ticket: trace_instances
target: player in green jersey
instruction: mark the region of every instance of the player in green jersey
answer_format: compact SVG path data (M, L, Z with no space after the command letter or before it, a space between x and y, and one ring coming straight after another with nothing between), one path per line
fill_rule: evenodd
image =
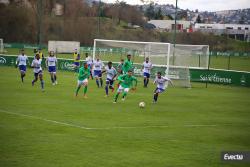
M123 74L128 74L126 73L130 70L133 70L133 63L131 59L131 54L128 54L127 57L127 59L124 63L122 67Z
M137 81L136 77L132 76L132 70L128 70L127 74L121 75L118 77L118 81L120 81L120 84L116 94L115 93L114 103L116 103L119 95L122 91L123 92L122 99L123 100L125 100L126 95L127 97L127 93L128 93L130 88L132 87L133 90L135 90L137 85ZM135 85L134 83L135 81Z
M82 85L83 87L84 85L84 98L87 98L86 93L87 93L88 85L88 79L90 75L90 69L88 67L87 63L84 63L83 68L82 66L79 70L78 77L78 81L77 88L75 94L75 96L77 96L79 91Z

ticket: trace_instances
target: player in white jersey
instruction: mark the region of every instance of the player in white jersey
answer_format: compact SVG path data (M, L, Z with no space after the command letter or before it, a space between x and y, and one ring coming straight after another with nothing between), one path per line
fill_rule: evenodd
M32 82L32 86L34 86L34 83L38 80L38 76L41 82L41 88L43 92L44 90L44 83L42 69L41 65L42 61L42 59L40 59L40 55L37 53L35 58L32 62L31 67L34 68L34 77L35 77L33 81Z
M142 67L143 69L144 83L144 87L148 87L147 86L149 82L150 75L152 67L152 63L150 62L148 57L146 57L145 62L144 62Z
M85 60L87 64L89 69L90 69L90 76L93 81L92 69L93 63L93 61L92 59L89 55L88 57L88 53L85 53L85 58L86 56Z
M94 76L96 80L96 83L99 89L100 86L101 88L103 84L102 75L102 70L104 66L103 62L99 59L99 56L97 56L97 59L93 61L93 66ZM99 83L100 80L100 85Z
M111 89L112 89L112 93L114 90L114 81L117 75L117 73L116 69L112 66L112 62L108 62L108 66L105 67L105 69L102 73L106 72L107 73L106 84L105 88L106 96L107 98L108 96L108 90Z
M54 52L52 50L51 52L50 50L49 55L46 61L46 65L48 68L49 73L50 73L52 84L53 85L57 84L57 80L56 71L57 58L54 56Z
M168 78L167 77L163 77L161 76L161 72L157 72L157 75L154 81L154 84L157 84L157 86L154 92L153 101L153 103L156 103L158 98L158 94L163 92L165 91L166 83L167 82L169 81L171 83L172 87L173 85L172 81Z
M24 82L24 78L26 74L26 69L27 63L29 63L28 57L26 56L23 49L22 48L21 53L17 58L16 63L16 65L18 65L21 77L21 81Z

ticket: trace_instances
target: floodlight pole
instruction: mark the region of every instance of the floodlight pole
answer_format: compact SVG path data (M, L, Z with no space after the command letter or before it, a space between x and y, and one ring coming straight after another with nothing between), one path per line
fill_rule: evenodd
M173 39L174 45L174 46L173 50L174 48L173 53L173 66L174 64L175 51L176 39L176 29L177 19L176 21L177 15L177 6L178 0L176 0L175 13L175 18L174 31L174 41Z
M98 11L98 38L100 38L100 24L101 10L101 0L99 0Z
M43 2L42 0L38 0L37 3L37 26L38 30L37 35L37 43L40 49L41 46L42 40L42 23L43 7Z

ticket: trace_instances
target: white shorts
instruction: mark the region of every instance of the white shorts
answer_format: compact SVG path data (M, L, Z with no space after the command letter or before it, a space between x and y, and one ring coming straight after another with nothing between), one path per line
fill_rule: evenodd
M125 92L129 92L129 88L125 88L120 85L119 86L119 87L117 91L119 92L123 92L123 89Z
M78 86L83 85L84 86L88 85L88 79L87 78L83 80L82 81L78 80Z

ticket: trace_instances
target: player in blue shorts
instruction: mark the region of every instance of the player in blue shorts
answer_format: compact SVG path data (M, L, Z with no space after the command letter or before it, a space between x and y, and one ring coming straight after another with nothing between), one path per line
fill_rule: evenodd
M17 58L16 63L18 65L21 77L21 81L24 82L24 78L26 74L26 69L27 63L29 63L28 57L26 56L23 49L22 48L21 53Z
M159 93L161 93L165 91L166 83L167 82L169 81L171 83L172 87L173 85L172 81L168 78L167 77L163 77L161 76L161 72L157 72L157 75L154 81L154 84L157 84L157 86L154 92L153 101L153 103L156 103L157 102Z
M111 89L112 89L112 93L114 90L114 81L117 75L117 73L116 69L112 66L112 62L108 62L108 66L106 67L105 68L105 69L102 73L106 72L107 73L106 84L105 88L106 96L104 97L108 97L108 90Z
M54 53L55 52L51 51L50 50L49 55L46 61L46 66L48 67L48 71L49 71L51 77L52 85L56 85L57 83L56 69L57 59L54 55Z
M42 61L42 59L40 59L40 55L37 53L34 60L32 62L31 67L34 68L34 77L35 77L33 81L32 82L32 86L34 86L34 83L38 80L38 76L41 82L41 88L43 92L44 90L44 85L43 74L41 65Z
M142 67L143 69L144 83L144 87L148 87L147 86L149 82L150 74L152 67L152 63L150 62L148 57L146 57L145 62L144 62Z
M97 83L98 88L103 86L102 74L102 70L104 66L103 62L99 59L99 56L97 56L96 60L93 61L93 66L94 76L96 80L96 85Z

